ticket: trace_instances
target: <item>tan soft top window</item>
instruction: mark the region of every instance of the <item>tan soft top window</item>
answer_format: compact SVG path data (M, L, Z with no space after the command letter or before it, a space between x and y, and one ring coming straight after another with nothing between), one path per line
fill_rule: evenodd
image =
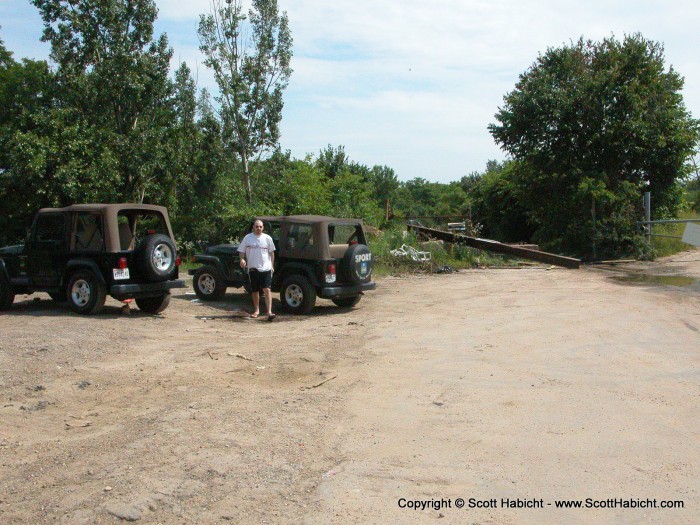
M73 248L76 251L100 251L104 249L104 237L101 216L97 213L80 212L76 214L74 231Z
M119 212L117 217L118 230L120 241L120 250L127 250L132 249L148 236L154 234L159 234L170 235L163 215L158 212L139 210L126 209Z
M362 229L360 225L346 224L329 224L328 229L328 236L330 245L353 244L366 244Z
M304 250L314 245L312 225L302 224L291 224L287 233L286 246L288 249L299 250Z

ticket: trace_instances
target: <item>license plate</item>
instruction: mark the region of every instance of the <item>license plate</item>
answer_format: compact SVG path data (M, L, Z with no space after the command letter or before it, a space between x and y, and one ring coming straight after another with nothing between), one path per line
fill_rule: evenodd
M113 269L113 275L115 280L121 280L128 279L130 278L129 269L127 268L125 269Z

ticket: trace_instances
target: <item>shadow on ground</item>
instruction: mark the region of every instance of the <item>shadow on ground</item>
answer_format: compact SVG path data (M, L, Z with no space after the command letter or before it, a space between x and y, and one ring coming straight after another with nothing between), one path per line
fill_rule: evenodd
M223 319L247 322L257 322L262 321L267 322L267 318L264 313L264 301L261 301L261 315L256 320L249 317L253 309L252 301L249 295L241 292L227 293L223 299L218 301L201 301L193 291L179 295L173 295L173 299L188 301L204 309L201 315L194 316L198 319L203 320ZM273 311L276 315L274 322L289 321L302 321L306 319L330 316L345 315L353 309L335 306L330 300L318 299L316 305L311 313L307 315L298 315L290 313L284 309L280 300L273 295ZM207 313L213 310L228 313L224 315L217 313Z

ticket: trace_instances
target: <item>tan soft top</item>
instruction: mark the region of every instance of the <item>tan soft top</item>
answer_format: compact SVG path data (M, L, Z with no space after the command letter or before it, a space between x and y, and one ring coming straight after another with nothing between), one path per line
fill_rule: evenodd
M120 212L129 211L139 212L140 211L153 214L159 214L163 216L169 237L175 242L175 238L172 231L167 210L165 207L156 205L131 203L117 203L115 204L77 204L61 208L42 208L38 213L61 213L94 212L100 213L104 219L105 237L105 247L108 252L117 252L121 251L121 245L117 217Z
M256 216L255 219L259 219L265 221L290 221L300 223L319 223L350 224L354 225L363 223L362 219L340 218L336 218L327 216L315 215L291 215L287 216Z
M111 204L76 204L61 208L44 208L39 211L44 212L60 212L83 211L93 211L114 210L116 215L117 211L128 209L158 211L167 214L167 210L165 207L156 205L132 203L113 203Z

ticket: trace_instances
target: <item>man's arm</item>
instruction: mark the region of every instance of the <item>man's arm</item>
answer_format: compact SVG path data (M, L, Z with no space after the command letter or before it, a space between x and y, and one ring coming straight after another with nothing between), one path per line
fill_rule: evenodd
M275 247L274 242L271 237L268 236L268 248L272 267L272 271L274 271L275 250Z
M239 264L241 268L245 268L247 263L245 257L245 249L247 245L245 243L245 237L244 239L239 246L238 250L239 258ZM243 250L240 250L242 246Z

